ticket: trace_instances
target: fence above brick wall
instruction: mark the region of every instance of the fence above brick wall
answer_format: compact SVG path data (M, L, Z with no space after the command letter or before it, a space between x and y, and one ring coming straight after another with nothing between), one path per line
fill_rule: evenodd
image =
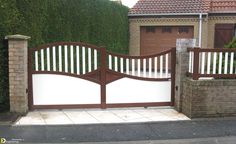
M189 56L189 68L187 74L187 75L191 77L195 80L197 80L200 78L206 77L213 78L236 78L236 49L220 49L192 48L188 48Z

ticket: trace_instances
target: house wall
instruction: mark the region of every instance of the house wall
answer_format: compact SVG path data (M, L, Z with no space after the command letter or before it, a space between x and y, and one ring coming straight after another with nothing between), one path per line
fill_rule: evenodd
M140 55L140 27L143 26L194 26L194 39L196 39L198 44L199 34L199 17L190 17L186 18L131 18L129 19L130 25L130 35L129 54L132 55ZM236 16L204 16L203 18L202 33L202 47L209 48L213 48L214 46L214 38L215 24L220 23L236 23Z
M223 23L228 24L232 24L230 23L236 24L236 16L209 16L208 21L208 43L207 47L212 48L214 47L214 39L215 31L214 33L215 29L215 24L220 23L225 24Z
M205 80L198 80L196 81L189 78L186 78L185 82L183 84L182 108L182 112L186 115L191 118L208 117L230 116L235 116L236 114L236 80L232 79L227 79Z

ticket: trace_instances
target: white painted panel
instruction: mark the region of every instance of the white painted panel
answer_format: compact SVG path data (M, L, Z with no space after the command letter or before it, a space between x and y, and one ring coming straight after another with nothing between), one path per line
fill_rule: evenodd
M107 103L134 103L153 102L170 102L171 100L171 81L162 81L164 82L158 81L160 82L154 81L148 81L138 80L127 78L123 78L121 79L113 82L109 84L108 84L106 89L107 91L106 96L107 94Z
M233 74L233 70L234 56L234 52L231 52L230 61L230 74Z
M169 77L168 76L168 54L166 54L166 59L165 63L166 61L165 66L165 78Z
M216 64L217 58L217 54L218 53L214 52L213 65L213 74L216 74Z
M34 105L50 105L71 104L99 104L100 102L100 85L97 84L89 81L77 78L66 76L59 75L41 74L34 74L33 77L33 101Z
M146 77L146 59L143 59L143 77Z
M202 59L201 68L201 74L204 74L205 70L205 52L202 52L202 54L201 61Z
M41 49L41 71L44 71L44 49Z
M53 50L53 71L56 71L56 49L54 45Z
M86 72L86 68L85 55L85 47L82 47L82 74L85 74Z
M208 52L207 66L207 74L210 74L211 62L211 52Z
M225 57L224 70L224 74L227 74L228 72L228 52L225 53Z
M47 48L47 71L50 71L50 50L51 49Z
M79 46L76 46L76 62L77 74L80 74L80 59L79 61L80 57Z
M38 51L35 51L35 71L38 71Z
M65 72L68 72L68 48L65 44L64 48L64 52L65 60L64 58L65 62Z
M123 73L124 71L124 67L123 58L120 58L120 72Z
M126 62L126 74L129 74L129 59L127 57Z
M192 52L190 50L189 55L189 73L192 73L191 68L192 70Z
M62 49L60 45L59 48L59 71L62 72L62 50L60 49Z
M155 74L155 78L157 78L157 57L155 57L154 60L154 66Z
M221 74L222 72L222 54L223 56L222 52L220 52L219 61L219 65L218 74Z
M118 71L118 59L115 55L114 60L115 58L115 71L119 72Z
M109 55L109 69L112 70L112 57L113 56Z
M149 77L152 77L152 60L153 59L149 58Z
M160 78L163 78L163 56L160 56Z
M137 63L138 67L137 65L138 69L138 75L140 78L141 74L140 76L141 72L140 74L141 68L140 58L139 60L138 58L138 65Z
M94 70L98 69L97 68L97 51L98 50L94 49Z
M91 72L92 65L91 62L92 61L91 58L91 48L88 48L88 72Z
M135 59L132 59L132 75L135 75Z
M70 47L70 51L71 65L71 73L74 73L74 53L73 49L74 49L72 45Z

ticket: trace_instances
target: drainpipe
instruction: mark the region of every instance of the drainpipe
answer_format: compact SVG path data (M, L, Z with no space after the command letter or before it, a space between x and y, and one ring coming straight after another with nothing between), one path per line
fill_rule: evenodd
M202 23L203 25L202 13L200 13L199 16L199 47L203 46L202 45Z

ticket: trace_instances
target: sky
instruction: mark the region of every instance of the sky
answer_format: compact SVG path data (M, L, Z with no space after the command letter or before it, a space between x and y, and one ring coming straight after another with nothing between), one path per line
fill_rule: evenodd
M130 8L132 8L138 0L121 0L123 5L125 5L129 7Z

